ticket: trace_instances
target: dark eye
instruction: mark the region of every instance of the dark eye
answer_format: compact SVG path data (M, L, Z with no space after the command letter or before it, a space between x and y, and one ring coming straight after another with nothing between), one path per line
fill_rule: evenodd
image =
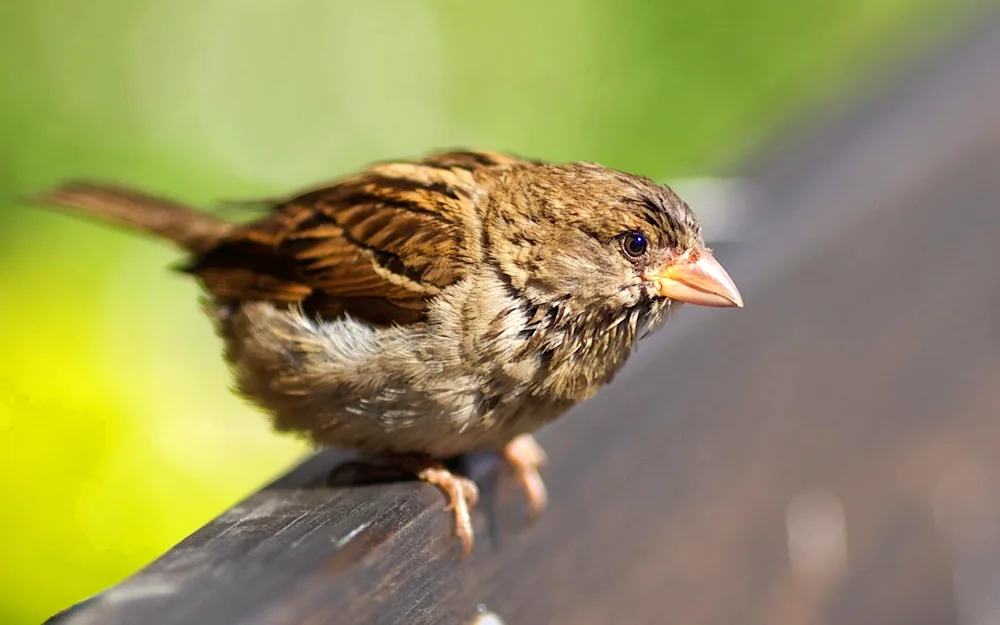
M642 256L647 250L648 242L644 235L638 232L629 232L622 239L622 248L628 256L635 258Z

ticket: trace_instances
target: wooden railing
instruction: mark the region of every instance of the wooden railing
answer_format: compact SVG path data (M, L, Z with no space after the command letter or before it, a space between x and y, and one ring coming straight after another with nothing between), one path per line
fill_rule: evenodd
M467 469L481 484L484 498L474 517L478 541L473 556L462 562L441 494L415 481L332 487L326 482L337 456L323 452L238 504L125 582L56 618L62 624L309 624L426 623L589 624L985 623L987 614L1000 614L1000 273L1000 27L996 13L959 41L909 69L870 99L858 101L746 167L755 194L745 239L717 250L745 294L747 308L736 313L686 309L663 335L649 340L615 384L539 435L551 458L545 473L552 505L537 523L527 524L521 494L494 458L472 458Z

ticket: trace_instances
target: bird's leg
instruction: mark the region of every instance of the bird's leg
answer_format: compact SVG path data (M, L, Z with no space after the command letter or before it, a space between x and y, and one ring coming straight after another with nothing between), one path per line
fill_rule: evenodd
M469 556L473 545L473 532L470 511L477 503L479 496L478 487L473 480L455 474L442 463L425 456L413 454L384 454L357 461L343 463L334 470L328 479L329 485L364 484L405 479L408 474L435 486L444 492L449 502L445 510L454 512L456 526L455 535L461 540L463 557Z
M421 480L437 487L444 492L449 502L444 510L453 511L455 519L455 535L461 540L463 558L468 556L472 551L474 534L470 512L478 501L479 493L476 483L472 480L455 474L445 467L443 463L425 458L415 457L400 458L403 467L412 472Z
M515 472L518 480L526 492L533 517L537 517L547 505L547 494L545 486L538 469L546 463L546 455L544 451L531 434L522 434L511 440L504 448L503 455Z

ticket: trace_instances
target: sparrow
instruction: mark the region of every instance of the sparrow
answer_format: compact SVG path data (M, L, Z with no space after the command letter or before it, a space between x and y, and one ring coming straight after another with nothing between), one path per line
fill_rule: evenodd
M703 241L701 223L691 208L669 188L646 178L586 162L555 164L494 151L453 150L430 153L418 159L374 163L349 176L281 198L262 200L266 212L240 224L182 204L105 183L71 182L39 195L36 201L161 237L188 254L179 270L196 278L204 289L204 307L222 341L236 391L267 413L277 431L300 434L317 445L353 450L374 458L389 458L446 494L464 557L474 547L470 510L479 498L476 483L447 469L445 460L472 452L499 451L512 467L536 516L548 500L539 470L547 458L531 434L592 395L614 378L642 338L656 330L683 303L714 307L743 307L738 289Z

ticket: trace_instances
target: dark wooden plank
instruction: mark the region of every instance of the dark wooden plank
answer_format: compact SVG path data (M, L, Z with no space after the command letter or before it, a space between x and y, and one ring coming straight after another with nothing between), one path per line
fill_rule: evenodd
M746 295L747 308L735 314L687 310L665 335L651 341L614 385L539 436L552 458L546 473L553 505L537 524L526 526L521 496L492 458L478 459L471 468L486 496L475 517L479 540L473 557L461 563L441 497L433 488L413 482L330 488L325 479L338 457L325 452L219 517L146 569L65 618L66 623L202 623L471 623L482 603L511 624L730 623L973 623L999 607L988 582L1000 580L1000 465L1000 270L1000 22L994 19L929 72L888 93L860 119L849 116L754 174L768 209L759 211L755 238L719 252Z

